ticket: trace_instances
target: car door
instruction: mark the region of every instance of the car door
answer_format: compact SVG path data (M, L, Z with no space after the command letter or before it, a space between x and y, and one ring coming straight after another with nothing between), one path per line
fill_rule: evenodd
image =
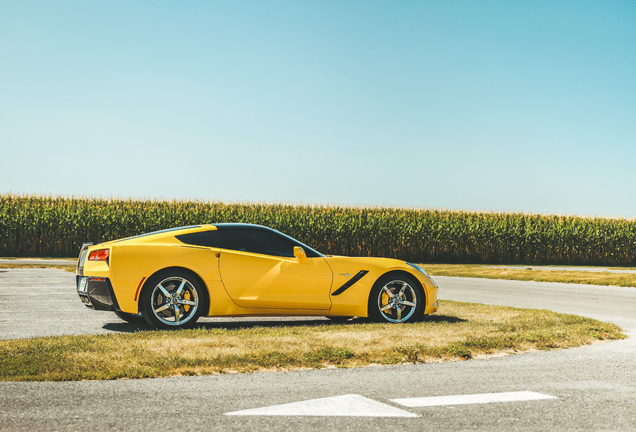
M332 281L332 273L330 267L322 257L308 257L306 263L299 263L293 253L294 243L270 230L248 229L229 229L222 231L224 246L219 262L221 279L229 295L237 305L247 308L271 309L326 310L331 308L330 292Z

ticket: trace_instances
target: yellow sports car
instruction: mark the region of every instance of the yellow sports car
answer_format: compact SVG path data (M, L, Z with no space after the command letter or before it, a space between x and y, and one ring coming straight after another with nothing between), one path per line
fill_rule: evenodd
M280 316L324 316L336 320L354 316L371 318L378 321L396 323L411 322L437 310L437 285L419 266L394 259L333 256L326 256L281 232L259 225L229 223L173 228L95 245L85 244L81 249L76 270L77 291L83 303L97 310L113 310L118 317L131 322L144 320L156 328L181 328L193 326L199 317Z

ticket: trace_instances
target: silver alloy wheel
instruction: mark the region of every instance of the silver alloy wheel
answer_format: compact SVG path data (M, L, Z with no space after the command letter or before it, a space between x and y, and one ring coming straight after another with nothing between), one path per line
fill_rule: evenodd
M379 292L377 301L378 303L378 309L385 320L395 323L405 322L415 313L417 306L417 297L415 289L409 283L399 280L393 280L384 285Z
M151 295L151 303L152 311L156 318L168 326L182 326L192 319L196 314L199 304L199 299L196 288L186 279L177 276L173 276L165 279L155 286Z

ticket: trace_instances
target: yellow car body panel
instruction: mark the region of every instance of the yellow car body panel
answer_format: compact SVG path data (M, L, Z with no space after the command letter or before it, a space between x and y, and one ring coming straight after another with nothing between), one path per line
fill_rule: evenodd
M369 296L377 280L388 273L401 272L416 280L424 290L426 305L421 312L427 314L437 311L437 286L428 276L402 261L396 259L330 256L304 257L281 257L237 250L185 244L174 236L216 230L215 225L201 225L155 233L89 246L85 252L85 259L78 263L78 278L107 278L111 286L115 304L124 313L139 314L141 291L149 288L147 282L152 276L165 269L184 269L196 275L204 284L209 300L209 307L202 316L355 316L368 317ZM110 249L108 261L90 261L90 253L101 249ZM364 275L352 282L361 271Z
M323 310L323 314L331 308L330 293L332 282L332 273L324 258L308 258L306 263L301 265L296 258L279 257L239 251L222 251L220 261L220 268L223 284L228 294L238 306L243 308L266 309L288 309Z
M184 268L196 274L204 283L207 288L210 298L215 300L215 307L227 310L231 305L231 301L226 294L219 275L219 256L220 251L196 246L163 244L150 244L137 246L131 245L125 248L127 257L139 271L132 272L120 271L114 272L111 282L117 296L120 291L125 297L119 303L122 311L130 313L138 313L138 304L139 296L137 289L143 277L147 279L154 274L166 268ZM116 247L112 254L116 259L118 255ZM131 263L128 268L134 268Z
M427 302L429 313L435 312L437 308L434 304L437 300L437 288L430 279L415 270L403 261L385 258L351 257L327 257L326 259L334 274L334 282L332 288L332 294L358 272L364 270L369 272L357 282L341 294L332 297L332 308L328 316L357 316L366 317L368 313L368 303L359 300L368 298L375 282L382 276L391 272L403 272L419 281L425 291Z

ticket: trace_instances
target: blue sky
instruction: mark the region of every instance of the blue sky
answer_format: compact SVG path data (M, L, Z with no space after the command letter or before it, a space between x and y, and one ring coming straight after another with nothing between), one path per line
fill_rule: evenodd
M298 203L412 207L636 217L636 2L630 1L172 1L0 1L0 193Z

